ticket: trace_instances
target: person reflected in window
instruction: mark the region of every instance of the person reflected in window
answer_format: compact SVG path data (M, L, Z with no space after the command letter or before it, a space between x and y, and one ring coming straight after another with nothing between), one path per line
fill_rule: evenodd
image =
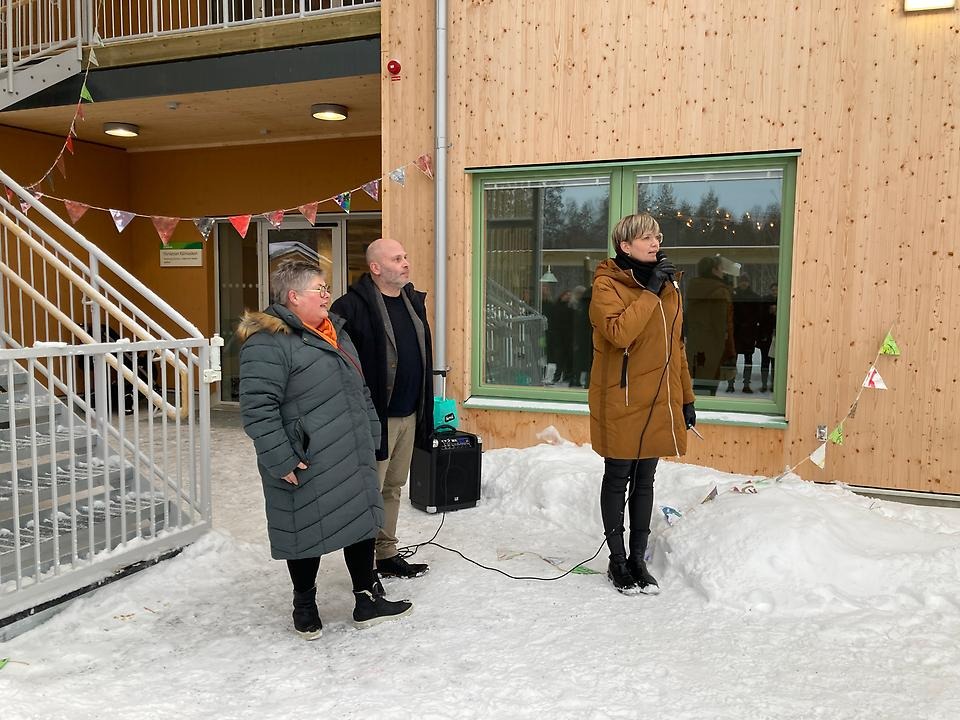
M654 475L660 456L680 456L686 452L686 430L695 424L694 396L681 334L684 321L680 294L675 281L680 275L671 261L660 252L662 236L657 220L645 213L623 217L615 226L612 237L615 256L600 263L595 272L589 314L593 330L593 358L588 396L592 448L605 459L600 494L601 515L610 556L608 579L621 594L658 594L660 585L647 568L646 555L654 496ZM630 510L629 557L624 542L625 508Z
M721 380L735 354L733 341L732 296L721 269L721 260L719 256L702 257L697 266L697 277L686 283L685 323L687 362L697 394L715 395Z
M743 355L742 393L753 394L751 385L753 364L753 357L757 344L760 304L761 297L752 289L750 277L746 273L741 273L737 280L737 286L733 293L734 325L734 343L737 356ZM728 393L735 390L733 380L729 380L727 388ZM736 365L737 357L733 363Z
M764 393L773 388L774 376L774 359L770 352L776 325L777 298L778 286L776 282L770 285L769 293L763 297L760 306L757 333L757 346L761 354L761 385L760 392Z
M589 306L591 295L585 286L579 285L572 290L569 304L571 309L571 318L572 322L571 335L572 348L570 388L580 388L589 383L588 375L592 356L592 327L589 320Z

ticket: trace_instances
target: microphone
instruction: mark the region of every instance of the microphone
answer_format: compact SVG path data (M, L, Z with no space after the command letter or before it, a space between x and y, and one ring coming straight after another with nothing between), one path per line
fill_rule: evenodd
M675 279L673 273L669 273L668 277L670 281L677 291L679 292L680 288L678 283ZM656 254L656 258L658 262L666 258L665 254L662 250L658 250Z

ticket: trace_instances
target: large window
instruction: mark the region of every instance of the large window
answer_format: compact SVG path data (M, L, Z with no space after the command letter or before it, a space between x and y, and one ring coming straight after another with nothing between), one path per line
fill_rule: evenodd
M663 249L683 273L680 280L685 312L684 332L689 364L699 407L770 413L782 412L785 390L776 360L785 361L787 316L783 301L788 292L795 169L795 153L747 157L690 159L554 168L477 170L474 186L476 241L476 346L473 395L585 402L592 354L592 335L588 314L592 277L597 264L611 254L610 230L621 216L646 211L657 218L664 236Z

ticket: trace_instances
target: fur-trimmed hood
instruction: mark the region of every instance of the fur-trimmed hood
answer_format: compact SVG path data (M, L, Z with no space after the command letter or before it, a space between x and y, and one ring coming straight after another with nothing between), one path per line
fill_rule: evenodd
M236 333L241 344L256 332L282 333L289 334L291 330L290 326L284 320L269 312L255 311L245 311L241 317Z

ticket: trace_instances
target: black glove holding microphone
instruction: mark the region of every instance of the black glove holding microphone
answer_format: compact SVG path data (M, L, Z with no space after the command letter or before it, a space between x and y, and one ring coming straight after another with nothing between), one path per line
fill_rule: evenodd
M675 265L666 257L662 251L657 251L657 263L652 269L650 276L645 285L646 289L658 295L662 289L663 285L668 282L672 282L676 269Z

